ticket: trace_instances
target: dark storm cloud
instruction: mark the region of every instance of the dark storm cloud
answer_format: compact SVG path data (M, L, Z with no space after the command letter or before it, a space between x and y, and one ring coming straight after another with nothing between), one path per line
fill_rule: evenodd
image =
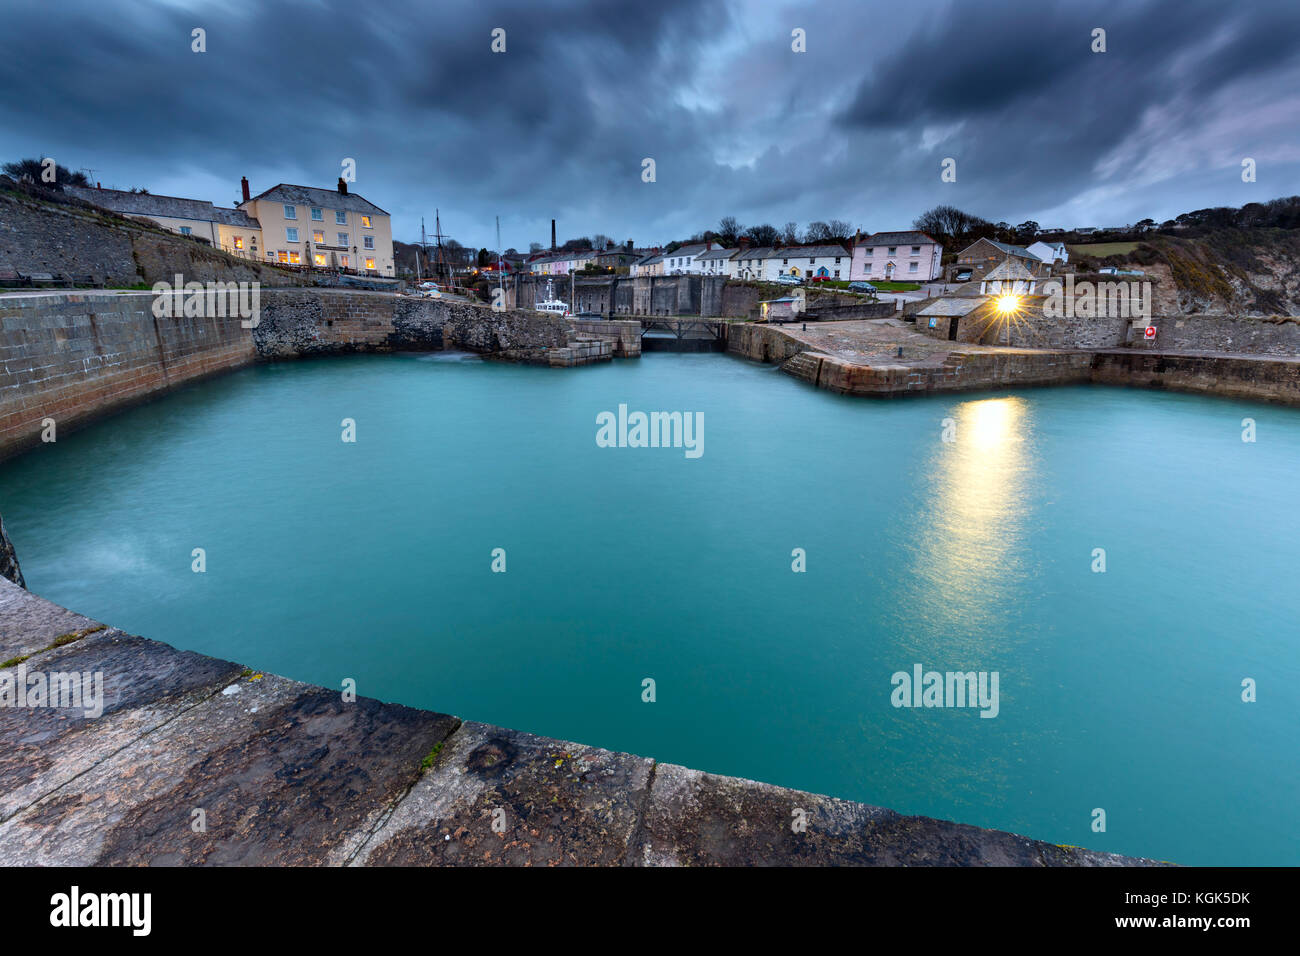
M599 232L648 244L688 235L731 213L748 222L843 218L870 228L901 228L935 202L952 202L994 219L1059 216L1078 222L1162 216L1205 205L1261 198L1231 186L1233 155L1261 155L1261 190L1268 196L1300 191L1296 125L1274 129L1272 114L1295 104L1300 4L1229 5L1209 2L874 4L837 0L792 4L684 0L650 3L372 3L321 2L227 5L172 0L157 4L19 3L6 10L0 78L0 157L50 155L109 184L232 202L243 174L260 190L280 181L332 185L346 156L357 160L357 190L393 213L398 238L412 238L437 206L447 230L467 242L492 245L492 217L501 215L505 245L549 240L549 218L559 218L561 238ZM958 158L959 183L939 184L939 161ZM1108 53L1088 51L1093 26L1108 30ZM490 30L506 28L508 53L490 52ZM193 27L207 30L207 54L189 50ZM793 27L807 30L808 53L789 49ZM643 157L656 159L658 183L640 181ZM1248 99L1234 110L1217 101L1234 90Z
M1097 167L1140 132L1153 107L1179 111L1184 129L1200 129L1202 139L1213 139L1215 118L1206 107L1214 94L1235 84L1255 104L1288 94L1286 76L1300 64L1300 3L1225 4L1216 0L1154 0L1128 3L952 5L866 75L838 120L843 129L872 133L959 123L963 131L946 144L943 155L958 159L959 182L972 177L977 181L967 195L977 197L987 214L995 215L1011 189L1044 208L1097 183ZM1181 210L1231 199L1188 193L1173 200ZM1092 51L1093 28L1105 29L1106 52ZM1272 144L1242 141L1238 158ZM1239 133L1223 125L1224 146ZM1289 188L1295 188L1294 149Z

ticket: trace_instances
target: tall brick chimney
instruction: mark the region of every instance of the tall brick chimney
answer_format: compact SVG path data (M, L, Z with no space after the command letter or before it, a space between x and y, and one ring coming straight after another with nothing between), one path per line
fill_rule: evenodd
M338 191L340 194L347 195L348 191L347 183L341 176L338 180Z
M250 193L249 182L246 177L241 177L241 182L242 196L244 201L247 201L251 199Z
M551 236L552 240L551 245L551 251L556 252L556 220L552 218L551 229Z

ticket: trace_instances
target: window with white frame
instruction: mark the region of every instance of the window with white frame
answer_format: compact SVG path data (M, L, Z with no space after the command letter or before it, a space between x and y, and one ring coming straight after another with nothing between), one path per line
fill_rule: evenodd
M290 242L298 242L299 240L298 229L295 227L286 227L286 240Z
M374 236L365 236L363 238L364 248L369 249L374 249Z
M342 246L346 246L349 240L348 233L340 232L337 235L338 245Z
M284 214L284 218L288 220L296 220L296 208L294 205L286 204L283 206Z
M367 215L363 215L361 218L362 222L362 226L365 228L373 228L372 224L371 217Z
M347 215L345 211L341 210L336 210L335 213L336 224L347 224Z
M311 207L310 211L311 219L314 221L323 221L323 210L319 207Z
M325 235L323 229L313 229L313 241L319 244L325 244Z

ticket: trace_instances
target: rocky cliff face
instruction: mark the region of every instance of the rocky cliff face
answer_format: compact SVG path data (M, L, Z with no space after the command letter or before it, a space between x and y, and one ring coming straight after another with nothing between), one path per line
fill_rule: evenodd
M25 587L25 583L12 545L5 532L2 518L0 518L0 576L9 579L21 587Z

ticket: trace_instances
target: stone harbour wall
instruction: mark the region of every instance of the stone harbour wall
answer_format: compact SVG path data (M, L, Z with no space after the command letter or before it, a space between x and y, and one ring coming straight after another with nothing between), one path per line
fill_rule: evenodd
M515 360L564 367L639 355L639 323L577 323L531 311L495 312L488 307L449 299L429 299L360 290L262 288L257 327L245 330L238 318L154 317L152 292L71 292L0 295L0 460L41 442L46 420L53 418L57 432L77 427L101 415L156 396L181 385L263 360L355 352L458 349Z
M694 770L641 757L529 734L364 697L344 702L342 694L131 635L83 617L0 579L0 657L10 671L103 673L104 712L88 717L82 709L10 708L0 726L0 865L523 866L840 865L955 866L1149 866L1155 861L1098 852ZM796 807L807 813L807 832L793 833L789 822ZM193 808L204 807L206 829L196 834L189 825Z
M1201 393L1248 400L1261 400L1295 405L1300 403L1300 358L1197 354L1144 353L1125 350L1093 352L1090 381L1103 384L1154 388Z
M256 359L253 340L237 319L155 318L151 310L153 295L88 292L21 296L0 296L0 459L39 443L49 418L57 431L73 428L100 415L146 399L187 382L247 365Z

